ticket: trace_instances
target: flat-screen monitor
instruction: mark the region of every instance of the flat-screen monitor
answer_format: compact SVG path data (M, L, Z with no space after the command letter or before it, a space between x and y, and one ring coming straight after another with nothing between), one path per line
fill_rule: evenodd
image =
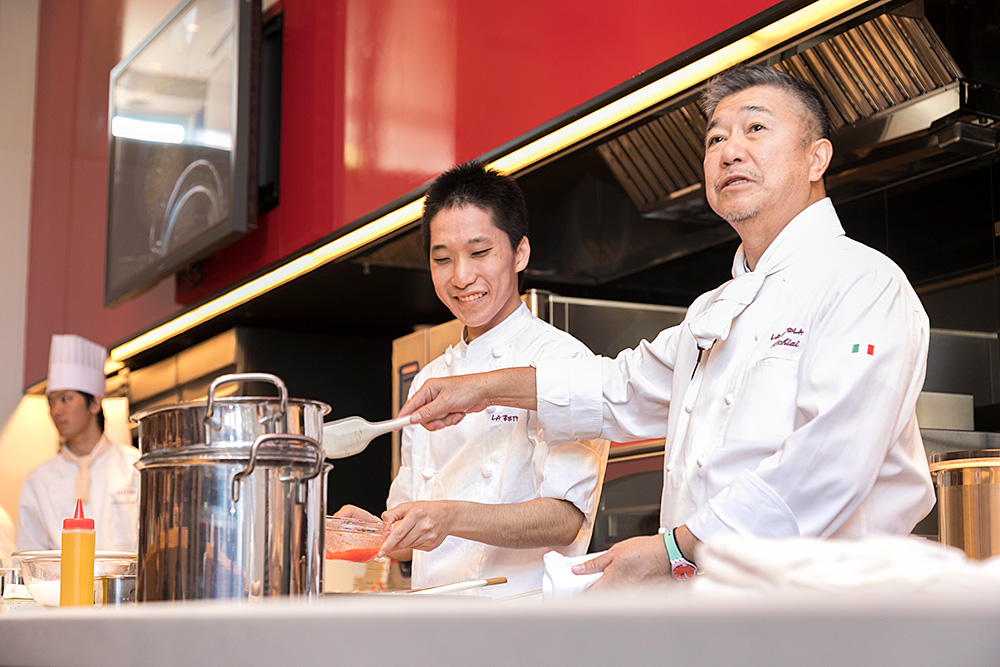
M112 70L110 85L109 133L110 156L105 301L109 307L135 296L181 268L205 257L255 228L257 212L257 133L261 0L186 0L138 47Z

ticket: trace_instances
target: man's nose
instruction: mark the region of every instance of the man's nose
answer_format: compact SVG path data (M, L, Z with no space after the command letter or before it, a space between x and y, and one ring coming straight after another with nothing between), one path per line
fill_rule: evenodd
M458 258L455 263L455 269L452 277L452 281L455 286L460 288L465 287L470 284L475 280L475 272L471 262L463 258Z
M745 146L741 137L737 136L733 136L726 140L721 155L721 159L725 165L729 165L740 162L745 158Z

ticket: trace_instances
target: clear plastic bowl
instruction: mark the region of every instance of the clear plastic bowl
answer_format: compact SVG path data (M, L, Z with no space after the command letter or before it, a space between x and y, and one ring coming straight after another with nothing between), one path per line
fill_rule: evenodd
M373 559L390 532L390 528L380 521L370 521L343 517L327 516L325 527L325 546L327 559L342 560L364 563Z
M35 601L45 607L59 607L60 591L61 550L47 550L45 551L25 551L17 552L12 555L19 562L24 583ZM95 590L99 585L102 577L113 575L135 575L137 571L137 554L132 552L98 551L95 554L94 576L95 580Z

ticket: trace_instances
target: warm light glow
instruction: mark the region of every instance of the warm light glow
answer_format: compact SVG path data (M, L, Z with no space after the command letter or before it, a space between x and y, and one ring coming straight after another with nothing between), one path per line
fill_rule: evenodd
M491 166L505 173L514 173L542 160L702 82L728 68L752 58L815 27L863 4L868 0L819 0L810 5L651 83L588 114L492 162ZM251 300L256 297L349 253L374 240L405 227L419 219L423 203L421 197L329 243L137 337L111 351L111 360L120 362Z
M598 132L602 131L686 90L733 66L750 59L777 45L789 40L864 3L867 0L820 0L806 7L659 79L492 162L491 166L505 173L513 173L561 151Z
M115 361L123 361L134 355L252 299L359 248L372 241L401 228L419 219L423 204L422 197L377 219L372 222L243 285L111 350L110 358Z
M179 124L140 120L124 116L113 116L111 126L113 135L117 137L162 143L173 144L183 143L185 135L184 127Z

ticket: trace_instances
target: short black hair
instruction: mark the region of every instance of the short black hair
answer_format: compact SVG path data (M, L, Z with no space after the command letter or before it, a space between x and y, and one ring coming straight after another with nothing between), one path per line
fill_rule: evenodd
M429 186L424 203L421 221L421 232L425 258L430 252L430 222L443 210L470 204L490 214L493 224L507 235L514 250L528 233L528 221L524 196L514 179L476 161L469 161L456 166L438 176Z
M761 65L739 65L717 75L709 81L701 96L701 107L707 118L711 119L720 101L728 96L756 86L774 86L787 91L799 101L807 112L806 124L808 135L805 140L810 141L822 138L830 139L832 132L832 125L826 105L816 88L810 83L769 66Z

